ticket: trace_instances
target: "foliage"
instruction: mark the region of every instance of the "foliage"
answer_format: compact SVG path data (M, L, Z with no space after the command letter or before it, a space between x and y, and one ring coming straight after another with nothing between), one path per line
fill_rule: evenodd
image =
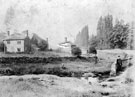
M108 15L104 17L100 17L99 22L98 20L97 30L97 34L96 36L92 36L89 43L90 43L89 46L90 47L95 47L99 49L108 49L113 48L111 49L117 48L124 49L122 48L127 48L128 45L130 46L130 49L133 49L133 39L132 37L134 36L131 36L132 39L129 42L129 44L128 41L129 33L133 33L132 32L129 25L123 22L125 21L121 20L121 21L117 19L115 25L114 23L114 27L112 22L113 20L113 19L112 15Z
M37 46L38 44L38 40L33 37L32 36L31 43Z
M99 22L98 20L97 31L96 41L98 41L97 45L96 46L100 49L109 48L108 38L111 31L112 31L113 27L113 22L112 24L113 19L112 15L108 15L104 17L100 17Z
M129 25L128 24L124 24L122 21L118 21L114 27L112 33L111 31L109 39L110 45L110 47L113 48L122 48L120 49L125 48L126 48L127 44L129 29Z
M38 39L37 40L34 36L33 38L32 36L31 43L38 47L40 51L44 51L48 50L48 42L42 39L41 38L39 42Z
M90 41L89 44L90 42L90 47L94 47L94 48L98 46L98 41L99 41L96 36L92 36Z
M15 16L15 11L14 7L9 7L6 12L5 20L4 21L5 26L6 24L7 29L10 29L12 25L14 25L13 21Z
M130 29L128 42L127 48L131 50L135 49L134 48L134 22L131 23L131 28Z
M40 49L40 51L44 51L48 49L48 43L44 40L42 40L38 45L38 46Z
M81 49L78 47L73 47L71 50L72 55L77 56L75 57L80 57L82 52L81 53Z
M89 51L88 53L97 54L97 49L96 51L95 47L91 47L90 46Z
M25 46L25 53L30 54L30 53L34 53L34 50L31 44L30 38L28 37L26 37L25 40L24 44Z
M77 34L75 41L75 44L80 47L88 47L89 35L89 30L88 25L87 25L83 27L81 31Z

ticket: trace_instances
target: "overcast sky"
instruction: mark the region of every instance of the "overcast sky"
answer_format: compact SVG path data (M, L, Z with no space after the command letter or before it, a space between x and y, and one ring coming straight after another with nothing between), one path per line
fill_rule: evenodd
M74 40L77 33L87 24L89 28L89 32L90 36L93 32L95 35L96 31L97 22L100 16L103 16L108 14L112 14L114 18L124 19L127 23L132 21L134 16L133 14L134 6L135 8L133 1L135 0L0 0L0 30L5 31L6 27L5 24L7 9L11 7L14 9L15 13L13 18L8 20L13 22L10 23L12 24L11 29L20 32L27 29L32 33L36 33L41 37L45 39L46 39L48 36L50 45L54 47L59 43L64 41L64 37L68 37L68 39L72 41Z

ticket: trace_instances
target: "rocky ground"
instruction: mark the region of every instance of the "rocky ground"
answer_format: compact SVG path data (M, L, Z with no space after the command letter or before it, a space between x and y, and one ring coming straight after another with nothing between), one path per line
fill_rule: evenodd
M133 84L133 80L129 77L128 78L124 72L122 75L117 77L111 78L106 79L105 81L101 81L101 82L97 79L92 77L87 80L82 78L81 79L70 77L60 77L53 75L48 75L44 74L40 75L33 75L15 76L6 76L0 77L0 97L131 97L132 88Z

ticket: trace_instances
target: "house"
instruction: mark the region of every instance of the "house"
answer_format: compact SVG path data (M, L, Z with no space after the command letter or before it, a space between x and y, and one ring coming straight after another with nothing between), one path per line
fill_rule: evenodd
M28 32L27 30L27 35L26 36L20 33L15 33L11 35L10 34L9 30L8 32L8 37L3 40L4 46L4 52L7 53L24 53L28 51L26 50L28 50L30 46L29 47L30 43L30 40L28 36Z
M71 53L71 46L73 45L72 42L68 41L67 38L68 37L65 37L65 41L61 43L58 44L58 47L60 51L68 53Z

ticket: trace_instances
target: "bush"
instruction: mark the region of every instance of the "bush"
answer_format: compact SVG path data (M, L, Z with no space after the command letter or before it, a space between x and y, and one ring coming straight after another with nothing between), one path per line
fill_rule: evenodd
M38 44L38 46L40 49L40 51L44 51L48 50L48 45L47 41L43 40Z
M90 47L88 51L88 53L97 54L97 49L96 51L95 47Z
M80 48L78 47L73 47L71 51L72 55L77 56L75 57L80 57L82 53Z
M52 47L51 49L50 47L49 51L53 51Z

